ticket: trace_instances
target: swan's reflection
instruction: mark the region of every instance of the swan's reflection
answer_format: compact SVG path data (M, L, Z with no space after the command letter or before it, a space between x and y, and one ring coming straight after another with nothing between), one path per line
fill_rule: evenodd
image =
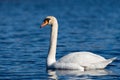
M72 70L48 70L48 74L50 79L52 79L57 80L58 78L58 76L79 76L77 77L86 75L93 76L101 76L110 74L110 71L104 70L92 70L86 71ZM88 79L84 79L87 80L88 80ZM90 80L91 79L89 79L89 80Z

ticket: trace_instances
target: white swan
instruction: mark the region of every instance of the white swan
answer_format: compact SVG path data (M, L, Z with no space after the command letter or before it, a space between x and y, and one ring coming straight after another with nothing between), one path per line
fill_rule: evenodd
M46 26L47 25L51 25L51 34L50 47L47 59L47 68L49 69L53 68L51 69L70 69L72 70L77 69L83 71L91 69L102 69L104 68L110 63L114 60L116 59L116 57L109 59L105 59L104 57L94 54L90 52L75 52L67 55L63 57L57 61L56 60L56 50L57 40L58 28L58 24L57 19L53 16L47 16L41 26L42 27Z

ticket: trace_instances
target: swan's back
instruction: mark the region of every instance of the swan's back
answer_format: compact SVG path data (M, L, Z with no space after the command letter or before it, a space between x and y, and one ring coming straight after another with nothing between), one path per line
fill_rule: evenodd
M59 68L63 67L61 68L65 67L66 69L68 66L66 68L66 65L72 66L70 68L74 67L73 68L73 69L78 67L82 67L88 69L93 69L104 68L115 59L110 59L106 60L104 57L94 54L90 52L75 52L70 54L69 54L65 56L60 59L54 64L56 68L58 67Z
M90 52L73 52L75 53L71 53L63 57L56 62L62 62L67 63L71 62L72 63L76 63L81 65L81 64L84 66L86 66L91 63L95 63L103 61L105 61L105 58L102 57L98 55L94 54ZM84 64L85 65L83 65L83 64Z

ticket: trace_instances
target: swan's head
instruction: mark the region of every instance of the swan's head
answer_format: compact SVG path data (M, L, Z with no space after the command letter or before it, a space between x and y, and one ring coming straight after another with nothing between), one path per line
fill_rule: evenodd
M44 20L42 24L41 23L41 27L45 27L47 25L52 25L57 21L55 17L53 16L47 16Z

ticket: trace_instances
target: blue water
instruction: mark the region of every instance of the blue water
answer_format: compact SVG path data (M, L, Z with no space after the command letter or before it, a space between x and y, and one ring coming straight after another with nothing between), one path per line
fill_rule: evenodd
M0 3L0 80L50 80L54 79L63 80L81 80L79 79L86 80L119 80L120 78L120 0L1 0ZM104 70L96 70L84 72L76 71L66 71L62 70L56 71L46 71L46 59L48 51L50 34L50 27L46 27L42 29L40 29L40 25L45 17L49 15L53 15L58 19L59 25L59 32L57 50L57 59L71 52L82 51L90 51L105 57L107 58L116 57L118 58Z

